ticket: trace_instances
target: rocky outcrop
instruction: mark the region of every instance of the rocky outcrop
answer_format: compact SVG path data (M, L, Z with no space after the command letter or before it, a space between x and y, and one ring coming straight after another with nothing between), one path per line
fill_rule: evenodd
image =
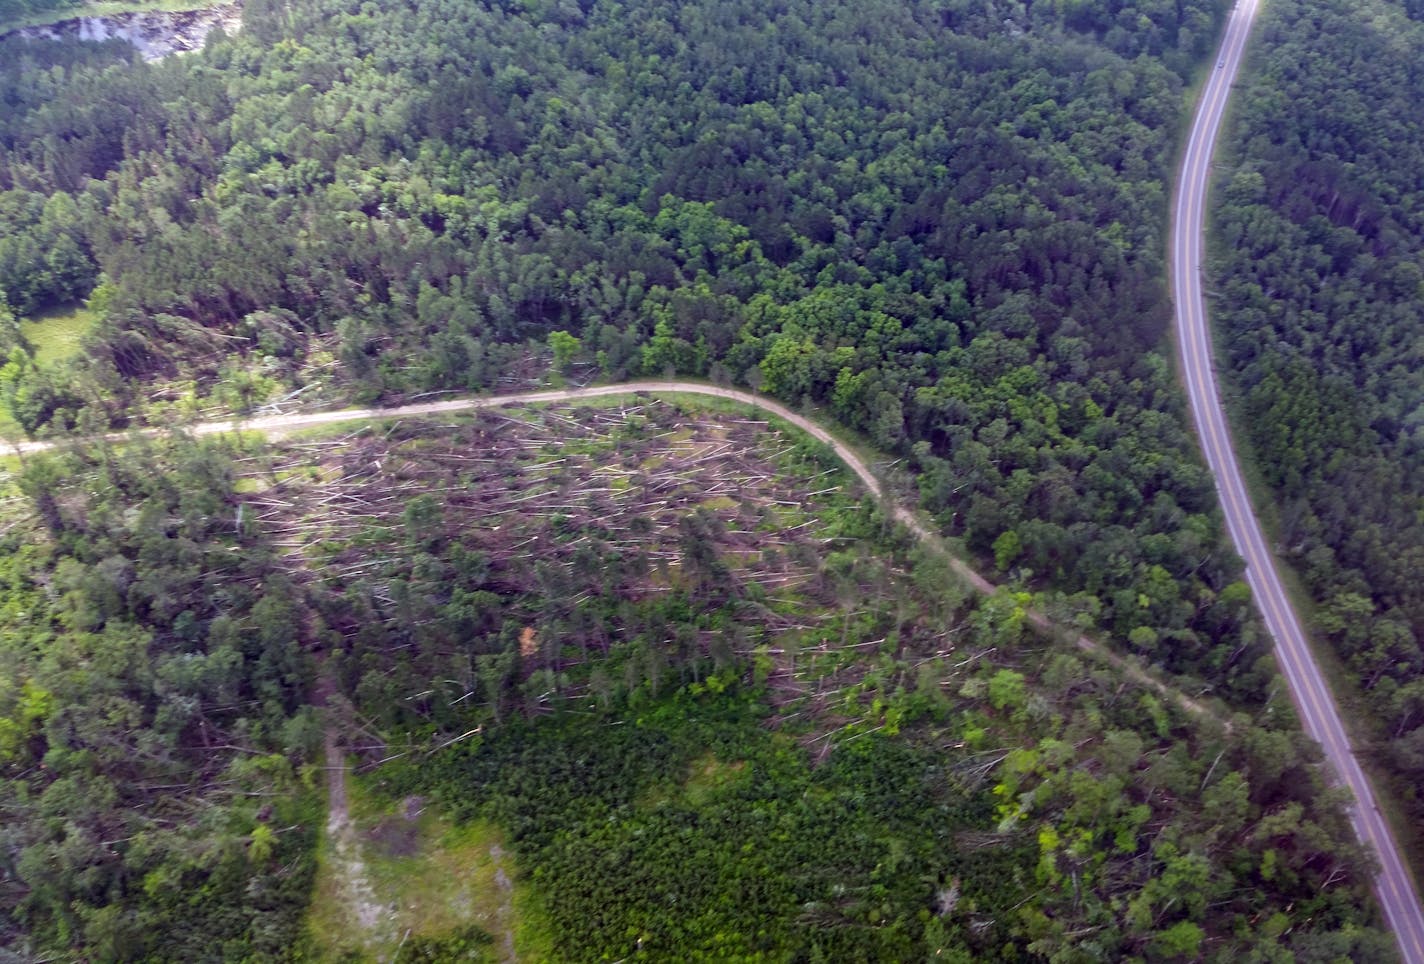
M219 26L228 34L236 32L241 24L241 0L192 11L145 11L102 16L79 17L47 25L20 29L8 35L32 39L74 39L85 41L125 40L137 48L144 60L155 61L171 54L201 49L212 30Z

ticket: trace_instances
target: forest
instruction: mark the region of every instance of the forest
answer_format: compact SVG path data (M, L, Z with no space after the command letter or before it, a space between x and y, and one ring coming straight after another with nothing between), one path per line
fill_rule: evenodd
M1390 960L1391 943L1363 914L1366 867L1282 699L1257 712L1202 716L1028 633L1023 592L980 601L950 575L946 558L891 527L824 450L746 414L636 401L603 408L487 413L447 423L404 422L268 445L237 437L195 441L176 434L145 449L84 448L27 462L8 510L4 659L13 681L3 703L5 944L25 951L109 960L350 960L353 948L320 944L303 924L316 877L322 875L319 743L333 729L381 795L430 801L456 820L492 820L513 846L559 960L650 959L777 961L925 959ZM488 959L497 935L468 929L401 944L409 960Z
M1365 712L1364 741L1371 755L1392 776L1415 829L1424 819L1424 588L1424 347L1419 328L1420 258L1424 250L1424 199L1417 178L1424 142L1410 106L1424 91L1411 45L1424 41L1424 10L1412 3L1271 3L1229 146L1233 161L1221 178L1215 271L1220 292L1219 315L1239 396L1236 412L1279 510L1278 540L1315 603L1314 628L1334 648Z
M569 361L606 378L675 372L749 384L796 404L813 404L919 469L926 503L971 552L1040 589L1057 592L1083 622L1131 639L1146 657L1236 699L1259 699L1270 686L1263 644L1234 637L1219 597L1237 580L1236 561L1222 546L1209 477L1196 457L1162 345L1168 312L1162 275L1164 187L1187 67L1207 46L1219 11L1203 6L1097 15L1029 9L1006 21L973 8L914 4L664 5L559 4L515 13L497 5L247 8L249 28L198 56L139 66L122 49L24 46L2 60L7 108L0 123L0 207L8 211L0 283L21 313L85 290L103 316L88 354L64 371L35 367L17 343L0 373L0 392L27 433L182 418L211 405L240 410L300 388L305 400L391 401L426 392L511 387L530 375L529 345L562 330L577 340Z
M0 733L8 819L0 861L3 943L94 960L318 957L302 918L320 873L321 747L325 727L366 730L429 755L371 775L394 795L428 795L454 817L500 824L576 960L680 947L709 959L806 960L927 953L1055 959L1388 959L1361 888L1363 862L1292 723L1172 381L1163 262L1166 191L1187 86L1218 31L1225 4L624 0L389 3L247 0L243 30L198 53L146 65L121 43L0 42L0 398L20 437L53 438L149 424L179 431L141 446L90 445L16 467L7 539ZM746 386L838 422L899 463L944 536L1015 590L976 604L859 499L817 507L792 483L830 470L814 452L765 458L786 502L832 517L822 543L750 544L801 524L750 490L610 530L633 483L549 466L529 495L556 493L521 555L470 542L473 519L513 498L531 452L574 461L570 440L528 425L514 448L477 425L464 453L400 430L355 444L187 440L180 427L213 412L252 412L281 399L333 406L636 375L681 375ZM1028 600L1064 624L1108 638L1229 717L1232 737L1025 633ZM18 320L82 300L97 321L78 356L42 364ZM621 853L656 838L603 920L577 914L608 871L568 827ZM686 909L644 934L651 900L672 886ZM621 431L577 418L582 457ZM709 791L657 780L701 768L727 776ZM706 855L705 875L668 878L690 845ZM809 841L846 862L793 870ZM652 415L639 415L617 445L634 450ZM764 865L732 852L736 840L759 840ZM438 937L409 946L440 959ZM476 726L481 738L433 749Z

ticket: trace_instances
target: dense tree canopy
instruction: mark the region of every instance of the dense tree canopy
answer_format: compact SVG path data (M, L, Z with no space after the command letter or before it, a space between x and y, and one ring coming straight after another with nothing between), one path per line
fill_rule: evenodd
M282 394L334 402L508 387L548 378L681 374L742 383L830 415L906 461L941 527L1023 592L971 604L932 555L913 557L869 505L804 495L831 468L791 445L757 476L807 483L764 503L695 491L677 515L618 516L618 501L661 485L649 437L683 438L667 414L577 422L558 443L521 420L515 441L388 427L335 456L183 442L119 453L103 447L25 464L5 579L0 741L6 810L0 888L11 943L94 959L264 957L293 953L312 877L311 760L322 726L365 728L432 761L389 780L502 823L564 917L570 958L632 954L640 940L796 960L951 952L1060 959L1297 953L1308 959L1381 954L1360 890L1362 862L1284 711L1163 354L1165 185L1186 75L1210 44L1224 4L671 0L390 3L248 0L244 30L196 55L145 65L120 44L0 43L0 400L30 435L179 421L209 407L245 411ZM1024 645L1028 590L1065 622L1115 638L1149 662L1245 709L1231 738L1067 654ZM42 365L13 317L79 298L101 319L80 358ZM741 766L749 775L650 807L656 774ZM601 917L576 913L609 871L592 841L625 855L627 894ZM472 534L474 522L535 497L550 499L534 528ZM640 922L671 887L687 901L655 930ZM439 756L436 742L474 726L483 735ZM797 873L811 849L843 859Z
M1333 2L1309 6L1289 2L1269 5L1256 60L1260 71L1247 89L1230 145L1236 161L1221 179L1217 269L1231 363L1241 389L1240 416L1266 479L1281 502L1280 539L1318 604L1315 625L1333 643L1376 718L1374 753L1401 778L1401 790L1417 819L1424 811L1417 789L1424 774L1424 580L1424 339L1420 326L1421 260L1424 249L1424 197L1418 181L1424 143L1414 107L1424 90L1413 52L1424 39L1418 7L1382 2Z
M66 297L100 277L104 322L80 373L57 381L19 365L10 371L19 422L31 432L72 423L87 404L107 418L143 417L139 380L172 380L237 407L313 382L360 399L497 386L521 370L510 350L562 330L580 345L560 361L596 363L607 376L673 372L744 380L795 403L816 403L921 469L926 503L984 559L1005 539L1001 565L1069 594L1083 618L1140 641L1147 657L1244 697L1262 692L1256 644L1242 645L1222 593L1237 577L1221 546L1209 479L1194 456L1160 345L1167 315L1162 277L1164 186L1186 68L1207 46L1220 10L1210 3L1175 6L804 3L441 4L371 8L327 1L277 10L251 3L245 32L197 56L145 66L104 50L18 46L4 69L11 107L0 126L0 185L11 209L41 211L11 243L16 303L25 308Z
M13 514L0 546L4 607L0 665L0 895L0 943L26 956L42 957L37 948L81 948L97 960L244 958L279 954L300 935L300 909L311 883L314 800L293 769L320 738L306 701L311 665L292 619L297 593L259 540L244 538L228 508L233 501L231 453L222 446L181 443L123 455L110 451L32 460L17 480L35 518Z

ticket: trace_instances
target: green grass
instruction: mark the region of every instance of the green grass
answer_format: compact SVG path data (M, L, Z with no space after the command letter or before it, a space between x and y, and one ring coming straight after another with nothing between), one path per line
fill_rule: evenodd
M33 348L36 363L41 367L48 367L63 362L78 353L83 336L93 328L97 320L97 314L78 304L49 309L29 318L21 319L20 328L23 335ZM21 430L8 411L0 406L0 438L20 437Z
M498 827L482 820L458 825L427 807L409 819L403 802L390 802L366 790L359 777L348 783L348 799L359 872L369 886L366 895L380 910L363 922L352 900L349 877L355 870L348 851L343 858L329 835L320 843L317 878L306 923L318 960L340 960L353 953L365 959L389 960L404 939L449 937L472 925L493 936L492 954L500 959L511 942L518 961L550 961L552 942L540 907L526 886L519 882L514 856Z
M68 305L47 310L37 315L22 320L20 324L22 335L32 344L36 363L42 368L64 362L78 353L83 336L93 329L97 320L96 313L80 305Z
M693 806L702 806L719 794L733 791L750 781L746 761L742 760L727 762L720 760L713 754L707 753L693 761L684 788L686 798Z
M659 780L651 781L635 800L635 809L640 813L647 814L665 807L691 806L700 808L707 805L720 795L732 792L747 784L750 778L745 760L725 761L708 751L690 762L687 773L681 778L675 773Z

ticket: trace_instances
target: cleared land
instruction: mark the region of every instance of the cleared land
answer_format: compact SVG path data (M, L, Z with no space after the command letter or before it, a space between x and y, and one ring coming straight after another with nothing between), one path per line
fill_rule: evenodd
M636 603L680 589L708 598L728 592L749 593L758 603L756 620L740 638L750 641L763 632L794 633L807 652L800 663L769 652L773 685L787 714L840 688L836 675L846 655L836 645L862 613L825 610L849 576L826 573L823 559L852 540L828 533L827 512L858 513L861 494L827 452L746 415L692 411L650 398L611 406L483 412L445 422L421 420L340 437L287 441L272 459L253 457L242 483L245 511L287 555L293 576L331 593L374 592L378 603L391 603L391 585L407 573L411 547L458 542L466 556L476 557L501 595L516 596L562 583L564 604L570 611L600 596ZM552 649L532 632L522 641L526 661L562 673L591 656L577 645ZM727 639L726 626L700 626L689 634L672 625L668 645L708 652ZM593 637L584 644L605 651L611 641ZM360 626L336 624L333 629L354 635ZM726 657L754 655L750 644ZM529 612L530 626L544 614Z
M525 887L516 884L515 860L498 829L481 820L456 826L414 796L391 804L366 792L362 781L349 785L351 813L342 826L329 829L318 851L318 875L308 923L317 951L333 961L354 953L376 960L389 960L413 939L447 939L475 927L494 940L482 948L494 960L548 960L550 953L539 908ZM480 946L484 939L471 937L471 946Z
M82 306L73 305L49 310L21 321L21 332L33 347L35 362L42 367L60 363L75 355L79 351L81 340L93 327L97 320L96 314Z

